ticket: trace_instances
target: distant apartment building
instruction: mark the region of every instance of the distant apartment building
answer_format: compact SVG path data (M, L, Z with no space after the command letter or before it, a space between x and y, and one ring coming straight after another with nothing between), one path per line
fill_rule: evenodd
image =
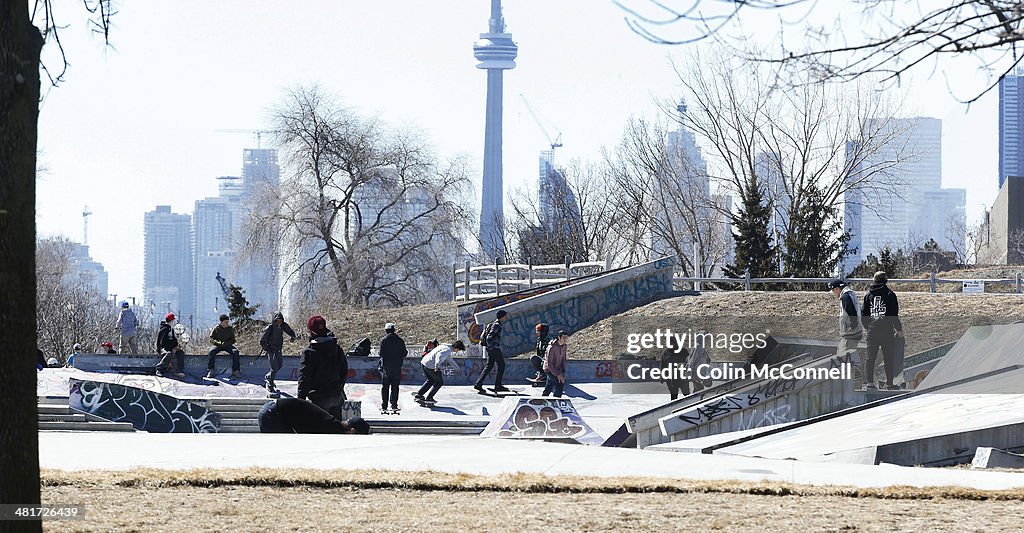
M164 205L146 213L144 219L144 293L145 303L154 307L154 316L161 316L169 310L182 317L188 317L194 313L192 234L191 216L184 214L172 213L170 206Z
M233 230L237 251L242 244L248 230L247 226L252 223L250 215L259 212L265 205L265 196L268 190L278 187L280 183L280 172L277 149L244 149L243 154L243 162L239 200L239 211L235 218L237 229ZM245 295L250 304L259 305L258 315L264 317L270 316L279 310L279 286L280 252L276 244L259 252L254 259L241 260L239 256L235 258L236 274L237 279L231 281L245 289Z
M555 166L554 155L554 150L545 150L540 152L538 178L539 222L545 231L559 230L565 232L579 229L581 217L577 200L562 171Z
M193 214L193 240L195 281L196 323L205 326L216 324L219 315L227 312L227 306L219 283L215 277L219 273L231 280L234 274L233 261L235 248L233 234L238 208L226 197L213 197L197 201Z
M89 253L89 246L76 243L72 243L73 245L70 257L70 270L69 275L75 278L74 281L81 281L92 288L100 295L104 298L108 298L108 274L105 270L102 264L93 260Z
M843 228L853 236L848 246L855 252L846 258L843 265L844 272L849 272L871 254L877 256L885 246L910 252L932 238L945 250L961 249L966 239L965 215L966 193L965 189L946 189L941 187L941 119L916 117L905 119L877 119L869 121L868 128L882 130L890 140L886 145L876 149L853 171L855 179L862 180L857 174L876 171L868 169L889 168L868 178L864 176L868 186L860 186L847 192L844 199ZM848 154L857 149L858 139L848 143Z

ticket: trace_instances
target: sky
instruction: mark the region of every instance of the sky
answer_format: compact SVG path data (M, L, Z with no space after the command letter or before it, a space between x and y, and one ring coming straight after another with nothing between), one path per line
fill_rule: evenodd
M196 200L217 195L217 176L240 175L242 150L256 145L252 134L217 132L226 129L266 129L270 111L291 87L316 84L353 110L396 126L419 129L441 157L468 157L479 192L484 130L485 72L476 68L471 45L487 27L489 0L406 0L281 2L226 0L215 2L153 0L149 2L117 2L109 46L89 29L85 13L76 2L61 6L62 40L69 64L64 83L45 90L40 112L37 212L38 235L83 239L83 208L89 206L88 239L91 254L109 273L109 291L120 299L143 294L143 214L158 205L171 205L175 212L191 213ZM623 11L608 0L503 0L507 28L520 48L516 67L504 75L504 174L506 197L516 188L537 187L537 153L549 142L522 102L525 97L551 136L563 135L558 160L599 158L601 148L616 145L630 116L656 116L658 100L676 99L683 94L669 58L682 58L687 49L650 43L628 29ZM929 72L904 81L907 115L932 116L943 120L943 186L967 188L968 222L977 220L997 194L997 94L992 90L968 109L948 92L948 79L976 80L976 68L967 62L939 75ZM778 20L767 14L746 23L773 32ZM50 65L55 61L53 48L43 52Z

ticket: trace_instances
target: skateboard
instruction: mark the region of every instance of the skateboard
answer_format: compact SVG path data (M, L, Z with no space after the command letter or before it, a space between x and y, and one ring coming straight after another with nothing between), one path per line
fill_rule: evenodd
M432 408L436 406L438 402L431 400L419 399L415 399L416 403L421 406L423 407Z
M395 409L385 408L381 409L380 413L383 415L400 415L401 408L400 407Z

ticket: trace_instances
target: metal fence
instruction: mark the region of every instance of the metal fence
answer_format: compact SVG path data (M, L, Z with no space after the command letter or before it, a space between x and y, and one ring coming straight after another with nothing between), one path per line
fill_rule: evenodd
M484 299L551 284L560 283L585 276L610 270L610 261L599 261L571 263L567 257L564 264L535 265L530 262L523 264L502 264L496 260L495 264L472 266L468 260L461 269L457 263L453 264L452 296L455 301L466 301Z
M742 285L744 290L750 291L755 284L825 284L835 278L796 278L792 277L752 278L748 272L743 278L725 277L692 277L674 276L673 281L677 284L692 284L693 289L697 291L703 290L704 284L721 284ZM928 278L909 278L889 279L888 284L916 284L927 285L929 292L934 293L938 292L938 286L944 284L955 284L963 287L965 282L972 284L980 283L981 290L988 286L1011 285L1013 293L1022 293L1022 274L1018 272L1013 278L939 278L935 273L931 273ZM862 283L869 284L874 281L870 278L844 278L847 283ZM717 286L710 289L718 289Z

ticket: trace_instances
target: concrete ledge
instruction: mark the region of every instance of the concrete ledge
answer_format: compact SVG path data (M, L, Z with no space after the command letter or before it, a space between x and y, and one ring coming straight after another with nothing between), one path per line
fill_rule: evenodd
M1017 454L990 447L979 447L976 451L972 464L972 468L1007 468L1024 469L1024 455Z

